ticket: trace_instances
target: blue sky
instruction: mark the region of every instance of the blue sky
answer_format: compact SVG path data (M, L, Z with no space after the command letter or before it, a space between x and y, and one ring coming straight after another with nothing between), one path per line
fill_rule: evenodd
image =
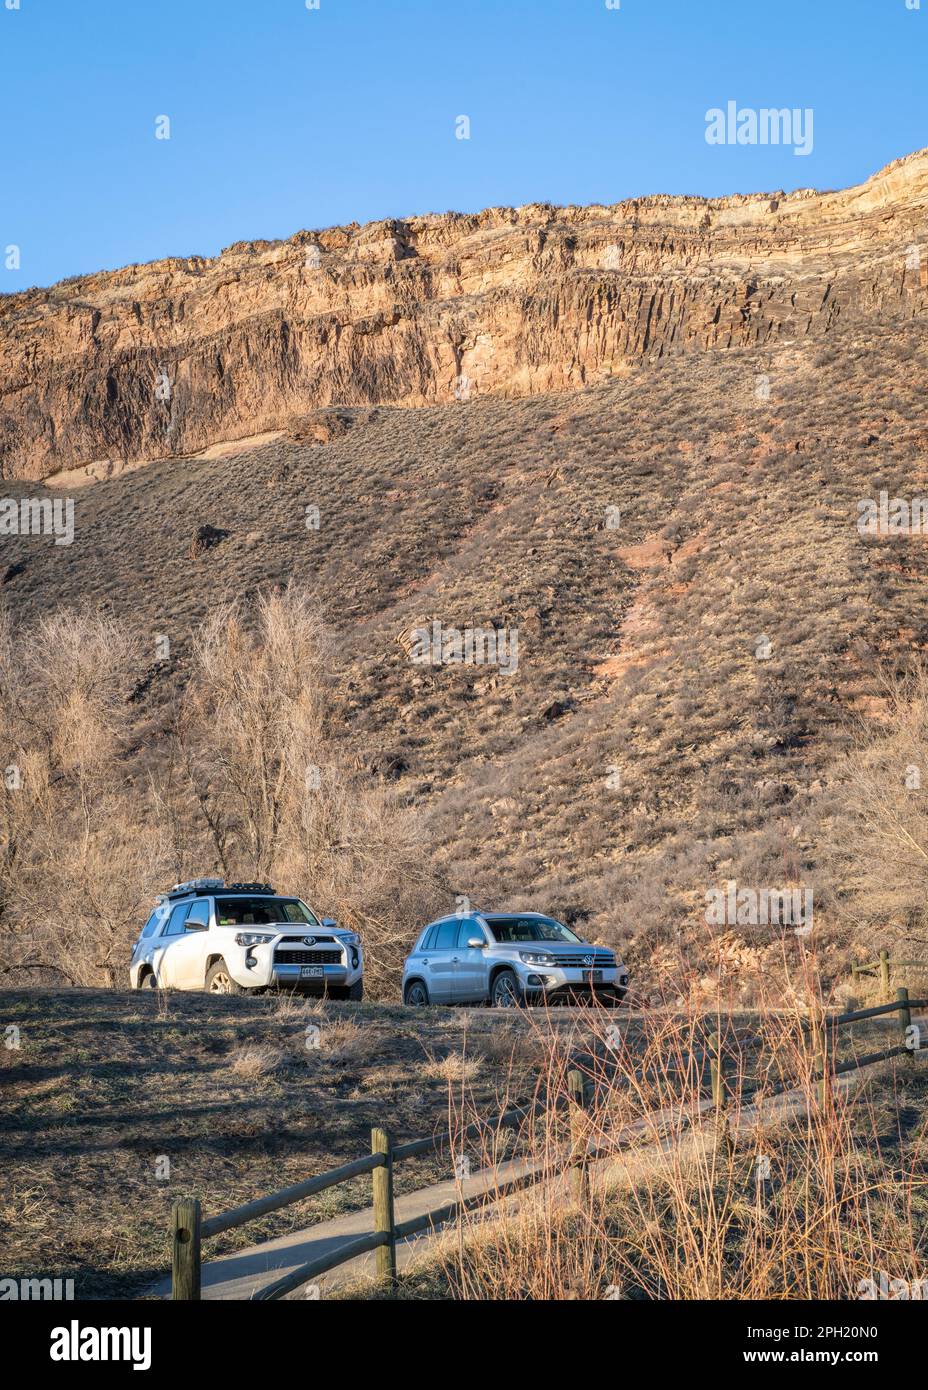
M914 11L901 0L623 0L617 11L604 0L320 0L316 11L301 0L0 0L0 249L20 247L20 270L0 266L0 291L166 255L213 254L238 239L286 237L300 228L497 204L610 202L651 192L718 194L808 186L841 187L861 180L892 159L928 144L928 0ZM795 107L814 110L814 149L804 158L781 146L709 146L704 113L731 100L744 107ZM171 140L155 140L155 120L170 116ZM471 139L455 139L455 119L470 117Z

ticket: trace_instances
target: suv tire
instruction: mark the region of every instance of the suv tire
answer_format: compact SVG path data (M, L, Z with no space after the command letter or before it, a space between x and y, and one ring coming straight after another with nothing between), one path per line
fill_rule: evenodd
M363 998L363 977L348 987L334 987L328 990L326 997L335 1000L347 1000L360 1002Z
M144 989L157 990L159 987L157 977L153 971L148 969L142 977L139 986L140 989Z
M219 994L242 995L250 992L234 981L224 960L220 957L209 969L206 976L205 987L206 992Z
M514 1007L520 1007L525 1001L516 976L512 970L504 969L495 976L491 985L490 998L491 1005L495 1008Z
M404 1005L411 1007L425 1007L430 1003L427 986L421 981L415 980L406 985L404 992Z

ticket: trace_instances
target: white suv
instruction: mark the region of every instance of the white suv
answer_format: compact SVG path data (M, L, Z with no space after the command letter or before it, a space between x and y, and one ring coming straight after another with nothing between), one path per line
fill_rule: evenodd
M200 879L180 884L160 896L135 945L130 964L130 981L133 989L159 987L236 994L274 987L355 1000L363 997L363 956L359 935L339 928L332 919L321 919L299 898L278 896L268 883L226 883L216 879Z

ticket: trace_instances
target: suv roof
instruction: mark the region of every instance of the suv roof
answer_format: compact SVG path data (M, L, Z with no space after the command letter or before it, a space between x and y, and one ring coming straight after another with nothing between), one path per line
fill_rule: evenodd
M252 896L276 896L275 890L270 884L256 882L252 883L240 882L225 883L222 879L201 878L177 884L166 893L159 895L158 901L174 901L190 896L203 896L218 893L246 893Z
M549 915L535 911L511 911L507 912L495 912L489 913L485 912L477 914L488 920L494 920L512 917L531 917L542 918L546 920L556 920Z
M489 922L514 917L524 918L528 917L546 920L557 920L544 913L535 911L515 912L491 912L476 908L472 908L465 912L452 912L431 921L424 926L423 931L427 930L431 927L453 919L462 921L472 917L479 917Z
M478 908L472 908L466 912L454 912L435 920L439 922L454 919L463 920L470 917L479 917L486 921L502 920L514 917L525 918L538 918L544 920L555 920L551 915L535 911L489 911Z

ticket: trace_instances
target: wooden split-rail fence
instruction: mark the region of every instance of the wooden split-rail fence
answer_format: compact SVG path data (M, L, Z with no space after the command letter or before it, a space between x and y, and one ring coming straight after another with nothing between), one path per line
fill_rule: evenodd
M890 999L891 972L900 969L928 970L928 961L912 961L894 960L890 958L890 952L884 948L879 951L877 960L869 962L853 962L851 968L852 977L855 982L866 976L872 976L879 973L881 994L884 999Z

